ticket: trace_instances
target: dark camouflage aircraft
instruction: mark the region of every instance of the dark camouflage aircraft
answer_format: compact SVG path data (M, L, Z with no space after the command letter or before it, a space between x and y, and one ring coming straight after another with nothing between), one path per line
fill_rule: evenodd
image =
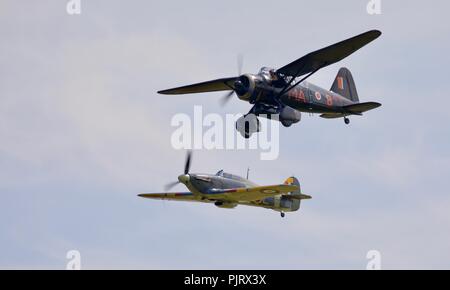
M298 180L294 177L289 177L283 184L267 186L259 186L245 178L227 173L221 170L214 175L189 173L191 161L191 154L189 151L185 165L184 174L178 176L178 181L171 183L166 186L166 191L178 184L182 183L190 190L189 192L167 193L146 193L140 194L137 196L154 199L197 202L212 203L220 208L234 208L238 205L243 205L259 207L270 209L280 212L283 218L286 212L298 211L302 199L310 199L312 197L301 193L300 184Z
M301 120L301 112L310 113L320 113L321 117L329 119L338 118L344 118L345 123L349 124L348 116L355 115L361 115L366 112L382 105L376 102L368 102L360 103L354 80L349 70L345 68L340 69L330 90L326 90L305 81L308 78L322 68L335 63L343 59L379 37L382 33L375 29L311 53L299 59L276 70L271 68L263 67L258 74L244 74L237 77L224 78L161 91L157 93L171 95L210 92L232 90L223 97L224 104L235 92L239 99L246 101L253 105L250 111L236 123L237 130L246 138L250 137L253 132L258 132L260 127L257 116L268 116L277 115L280 122L287 128ZM243 63L240 62L239 71Z

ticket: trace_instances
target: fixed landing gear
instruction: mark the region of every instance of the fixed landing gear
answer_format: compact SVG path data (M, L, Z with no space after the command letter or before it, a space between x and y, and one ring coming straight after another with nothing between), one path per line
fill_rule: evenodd
M288 121L282 120L280 121L283 126L287 128L291 126L293 123Z
M283 212L281 212L281 217L284 218L285 217L285 213Z
M260 122L255 114L251 113L248 114L243 116L236 121L236 130L246 139L250 138L253 133L256 133L260 131Z
M346 117L344 117L344 121L346 125L347 123L347 126L350 122L350 119L349 119Z

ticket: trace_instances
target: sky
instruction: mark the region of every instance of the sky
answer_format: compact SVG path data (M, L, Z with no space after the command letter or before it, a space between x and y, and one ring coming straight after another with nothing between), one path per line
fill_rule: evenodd
M450 43L450 24L447 19L450 4L446 1L381 1L381 15L368 15L364 0L332 1L155 1L81 0L81 15L68 15L65 0L0 0L0 11L0 269L66 269L68 250L80 251L82 269L366 269L368 250L380 252L382 269L450 269L450 158L448 74ZM250 166L250 179L260 184L276 184L293 174L300 179L303 191L314 198L303 202L300 210L281 219L278 212L241 206L231 210L217 208L213 205L145 200L135 196L142 192L159 192L182 172L186 152L171 147L171 118L178 113L193 114L194 105L201 105L205 114L247 113L251 105L234 98L224 107L220 106L221 93L175 96L158 95L155 91L189 83L236 75L236 55L244 55L244 72L255 73L263 66L280 67L310 52L371 29L380 29L384 35L349 57L316 73L308 80L325 88L330 88L338 69L344 65L352 71L361 101L378 101L384 106L361 117L352 117L349 127L341 120L326 120L304 114L301 123L280 130L280 155L276 160L262 161L258 150L196 150L191 171L215 173L219 168L242 176ZM185 190L180 184L174 190Z

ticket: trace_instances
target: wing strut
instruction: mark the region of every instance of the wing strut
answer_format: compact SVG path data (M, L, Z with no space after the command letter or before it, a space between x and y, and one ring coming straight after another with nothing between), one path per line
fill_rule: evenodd
M280 92L277 96L277 98L281 97L284 94L288 92L304 81L315 73L319 70L325 66L323 66L314 70L304 77L299 81L297 81L294 85L290 86L291 84L299 74L296 74L298 75L292 77L291 79L287 84Z

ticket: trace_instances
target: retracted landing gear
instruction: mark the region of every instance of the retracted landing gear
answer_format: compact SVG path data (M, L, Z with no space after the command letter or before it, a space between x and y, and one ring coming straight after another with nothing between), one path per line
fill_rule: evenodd
M347 123L347 126L350 122L350 119L349 119L346 117L344 117L344 121L346 125Z

